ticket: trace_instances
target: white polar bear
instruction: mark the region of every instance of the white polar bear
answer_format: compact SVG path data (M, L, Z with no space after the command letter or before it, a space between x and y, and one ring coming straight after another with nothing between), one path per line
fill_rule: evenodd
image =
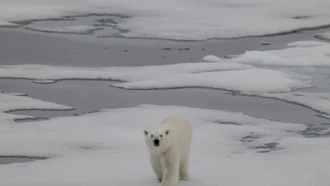
M152 168L159 182L161 182L161 186L178 186L180 180L188 180L190 176L188 168L190 148L192 139L192 128L190 123L187 119L182 116L178 115L173 115L164 119L157 127L150 131L144 130L145 137L145 141L148 148L149 153L149 157Z

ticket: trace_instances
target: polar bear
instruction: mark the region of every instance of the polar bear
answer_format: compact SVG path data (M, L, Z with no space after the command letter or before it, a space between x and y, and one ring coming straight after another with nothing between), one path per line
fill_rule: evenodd
M161 182L161 186L178 186L180 180L186 180L190 179L190 176L188 168L190 149L192 138L192 128L190 123L187 119L180 115L171 115L163 120L160 124L150 131L144 130L145 142L149 152L149 159L153 170L159 182Z

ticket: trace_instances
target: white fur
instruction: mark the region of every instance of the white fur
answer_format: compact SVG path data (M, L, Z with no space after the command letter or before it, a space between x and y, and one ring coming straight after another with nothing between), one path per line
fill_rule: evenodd
M149 156L151 165L154 172L159 182L161 182L161 186L178 186L179 180L188 180L190 176L188 168L190 148L192 139L192 130L190 122L182 116L178 115L173 115L166 118L156 127L150 131L144 131L145 135L145 141L149 151ZM155 138L159 140L159 146L154 146L154 142ZM166 133L168 130L168 134Z

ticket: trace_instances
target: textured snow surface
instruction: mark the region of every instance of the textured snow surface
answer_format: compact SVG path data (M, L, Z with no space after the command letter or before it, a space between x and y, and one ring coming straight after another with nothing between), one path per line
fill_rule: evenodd
M19 96L25 94L17 93L0 93L0 112L19 109L54 109L63 110L72 109L72 107L61 105L55 103L47 102L39 100L24 96Z
M210 72L194 74L184 74L165 78L161 79L152 79L148 80L114 84L113 86L116 87L128 89L162 89L171 88L194 87L199 87L221 89L246 92L281 92L290 91L298 88L309 87L310 85L308 81L301 78L295 77L279 71L264 69L259 69L251 69L231 71L219 72Z
M0 21L0 26L11 26L9 27L14 26L18 26L16 24L8 22L2 21Z
M206 62L218 62L222 60L218 57L214 55L208 55L206 56L202 59L202 60Z
M330 66L330 44L325 42L311 41L299 41L295 42L289 43L287 48L277 50L257 51L248 51L233 60L235 62L251 64L258 65L265 65L288 66Z
M188 63L168 65L133 67L86 68L80 67L64 67L44 65L6 65L0 66L0 77L7 78L16 78L39 79L39 80L46 79L56 80L57 79L101 79L127 81L124 83L119 83L113 84L113 86L128 89L156 89L171 88L194 87L199 87L223 89L238 91L265 92L277 92L290 91L294 89L312 86L309 81L304 77L290 75L283 72L272 70L255 68L252 66L236 63L220 62L216 63L201 62L197 63Z
M52 84L57 82L54 80L43 80L45 79L41 80L36 79L36 80L33 81L33 83L40 84Z
M162 119L169 115L176 113L184 115L192 122L194 135L192 144L190 168L192 179L188 181L181 181L179 185L216 185L220 184L233 185L262 186L266 185L301 186L308 186L312 185L327 186L330 180L329 175L330 168L328 167L330 151L328 147L330 143L330 138L305 138L296 133L305 129L305 125L276 122L255 118L239 113L174 106L141 105L136 107L106 110L96 113L73 117L61 117L43 121L31 122L25 122L21 125L12 124L0 125L0 155L19 155L52 157L50 159L23 163L0 165L1 182L3 185L16 186L26 185L41 186L45 185L58 186L66 185L77 186L82 184L93 185L143 185L150 186L158 184L149 163L147 149L144 143L143 130L159 124Z
M329 41L330 41L330 32L322 32L324 33L317 34L316 37L322 39Z
M288 93L284 93L268 94L269 93L258 94L258 96L273 98L284 100L290 102L307 106L313 109L324 113L330 115L330 93L316 93L296 92L292 92Z
M102 67L98 68L78 67L61 66L39 65L0 65L0 77L5 78L18 78L46 80L47 79L57 80L64 79L98 79L132 81L144 80L157 77L158 78L166 77L183 73L198 73L210 71L217 71L236 70L254 68L253 66L249 65L242 64L236 63L216 63L200 62L198 63L183 63L167 65L151 66L129 67Z
M11 124L14 119L34 119L34 117L22 115L16 115L7 113L5 112L16 110L50 110L69 110L73 109L72 107L61 105L55 103L43 101L31 98L26 96L26 94L22 93L0 93L0 131L3 133L11 130L11 127L7 128L8 124ZM0 140L6 143L6 138L2 138L2 136L0 136ZM5 145L9 145L11 144L7 144Z
M121 34L122 36L133 37L164 38L168 39L189 40L200 40L214 38L228 38L272 34L288 32L295 30L322 26L330 24L330 2L326 0L311 1L307 0L239 0L232 1L224 0L130 0L76 0L72 1L62 0L0 0L0 23L5 26L8 22L35 19L58 18L67 15L87 14L90 13L127 15L128 17L116 25L119 29L128 31Z

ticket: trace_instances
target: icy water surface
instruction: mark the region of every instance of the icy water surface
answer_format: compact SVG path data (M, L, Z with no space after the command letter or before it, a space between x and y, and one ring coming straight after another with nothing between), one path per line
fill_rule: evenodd
M36 84L29 80L0 80L0 87L9 92L22 92L26 93L31 97L70 106L77 109L73 111L19 111L13 112L19 114L26 114L41 117L50 117L79 114L109 108L132 107L141 104L170 105L178 105L201 108L225 110L236 112L242 112L255 117L263 118L280 121L296 123L320 124L328 121L326 119L318 117L316 112L306 108L281 101L263 98L242 96L238 95L234 96L224 91L216 90L191 88L187 89L164 90L160 91L156 90L146 91L118 89L109 86L110 82L100 81L85 81L81 80L75 81L60 81L54 84L42 85L44 84Z
M106 17L80 17L73 22L67 20L28 22L21 28L0 28L0 65L9 64L43 64L65 66L105 67L112 66L135 66L169 64L200 61L206 55L212 54L222 57L243 53L247 50L265 50L283 48L287 43L299 40L315 40L314 36L316 31L305 31L297 33L267 37L244 38L240 39L203 41L199 42L186 42L163 40L148 40L117 38L111 37L119 31L106 25L112 22ZM285 122L309 124L309 128L301 133L306 136L319 136L318 131L329 126L330 120L317 112L303 106L289 103L283 101L258 97L252 97L233 94L225 91L195 88L168 90L149 90L145 91L117 89L109 86L111 82L103 81L95 81L73 80L56 82L50 81L41 81L0 79L0 91L25 93L34 98L75 107L73 111L43 111L39 110L17 111L11 113L35 116L41 120L59 116L80 115L84 113L95 112L101 109L131 107L141 104L174 105L211 109L217 109L236 112L242 112L255 117ZM26 162L44 159L36 157L14 156L0 156L0 164L7 164L19 162ZM330 89L326 78L315 74L321 86L307 91L312 92L326 91ZM272 142L265 145L254 147L262 152L269 152L269 150L276 149L278 144ZM249 140L252 136L247 136L243 140ZM90 27L79 27L79 25L89 25Z
M20 156L0 156L0 164L4 164L19 163L32 162L30 161L43 160L48 158L42 157L36 157Z

